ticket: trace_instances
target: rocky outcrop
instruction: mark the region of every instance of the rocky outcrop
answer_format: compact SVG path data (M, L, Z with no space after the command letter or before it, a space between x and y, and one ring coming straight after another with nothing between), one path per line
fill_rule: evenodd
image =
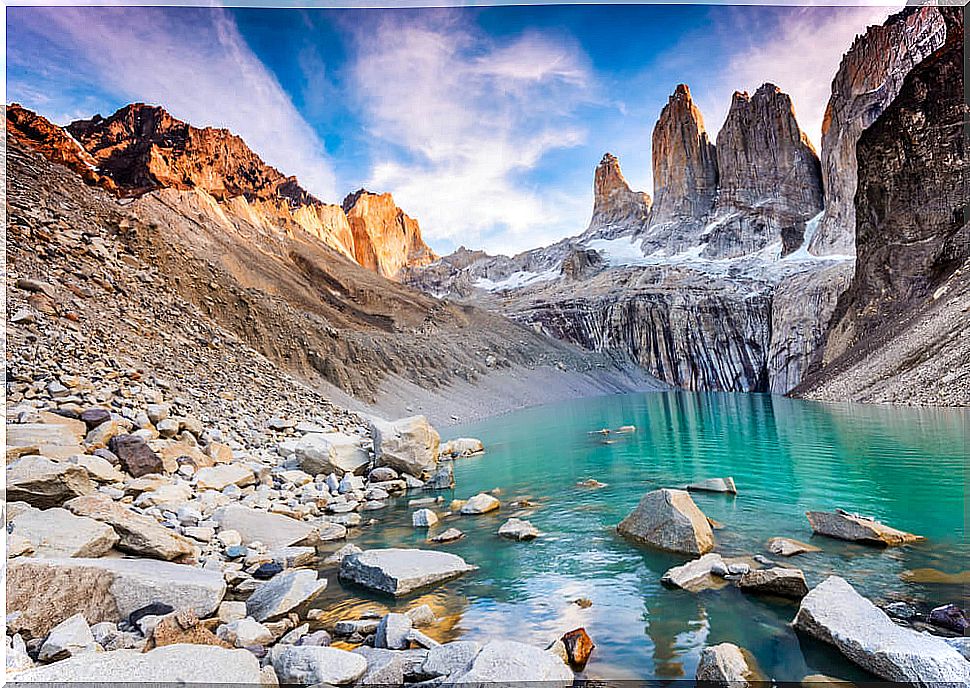
M908 73L892 103L860 137L857 148L858 184L855 202L857 260L851 285L838 301L820 363L800 392L814 397L962 405L970 404L970 372L961 363L970 353L965 312L970 298L970 225L966 220L970 193L970 159L964 134L969 111L963 95L963 28L960 8L924 8L908 14L907 25L928 13L939 13L947 20L946 43Z
M856 211L854 204L858 179L856 145L862 132L871 126L896 96L908 72L942 44L945 32L943 20L937 8L929 5L909 7L889 17L883 25L869 27L865 34L858 37L843 58L832 84L832 90L823 121L821 148L821 161L825 192L825 215L809 249L817 255L852 254L855 245Z
M644 495L637 506L617 527L617 531L624 536L660 549L687 554L703 555L714 547L714 536L709 522L686 491L665 488L652 491Z
M717 196L712 217L701 240L705 244L703 255L722 258L754 253L781 239L783 256L802 245L806 222L822 211L822 187L820 167L816 153L806 135L799 129L790 97L773 84L765 83L751 97L745 92L735 92L727 118L717 136L716 150L718 179Z
M618 159L610 153L606 153L596 169L594 179L594 201L592 218L582 239L603 238L614 238L619 235L640 230L646 222L652 203L650 196L644 192L635 192L631 190L621 171Z
M361 189L345 198L342 206L349 222L354 242L354 257L359 264L391 279L398 277L402 269L420 267L434 262L438 257L423 241L418 223L396 206L390 193L377 194Z
M700 656L695 676L697 685L703 688L747 688L764 682L764 678L759 671L753 657L745 650L731 643L722 643L717 645L704 648Z
M831 512L810 511L806 513L810 526L815 533L838 539L882 546L897 546L912 543L924 539L923 537L887 526L871 518L848 513L842 510Z
M651 212L646 237L653 244L679 243L687 237L690 229L697 231L702 220L712 209L717 190L718 175L716 151L706 132L702 115L694 103L687 85L679 84L663 109L653 131L652 142L654 193L654 202ZM672 226L685 225L675 231Z

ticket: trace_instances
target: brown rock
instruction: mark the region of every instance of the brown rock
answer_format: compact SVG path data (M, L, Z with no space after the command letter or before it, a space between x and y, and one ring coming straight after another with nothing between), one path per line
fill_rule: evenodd
M343 205L354 238L354 257L359 264L389 278L397 278L404 267L417 267L433 263L438 257L423 241L418 223L396 206L390 193L376 194L362 189L344 198Z
M151 474L160 474L165 472L165 465L161 457L141 438L133 435L119 435L112 438L109 444L109 448L118 458L122 467L131 475L136 478Z
M569 663L578 669L584 667L588 660L590 655L595 647L594 643L584 628L580 627L564 634L561 639L565 647Z
M600 237L609 238L623 231L637 231L643 228L647 220L652 203L650 196L644 192L635 192L631 190L621 171L618 159L610 153L606 153L596 168L594 180L594 203L592 219L583 237L587 239Z
M155 627L145 646L146 652L155 648L167 645L181 644L212 645L227 648L233 648L230 644L220 639L201 622L193 611L186 609L174 612L162 618Z

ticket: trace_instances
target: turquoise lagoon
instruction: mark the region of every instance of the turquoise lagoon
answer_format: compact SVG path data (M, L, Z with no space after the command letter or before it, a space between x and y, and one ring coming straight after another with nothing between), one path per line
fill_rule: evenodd
M444 437L473 436L484 440L486 454L456 461L456 490L445 493L444 512L449 500L499 488L502 510L481 517L446 517L431 533L454 525L466 533L465 539L441 547L480 567L478 571L408 599L392 602L340 585L333 570L327 571L331 586L320 604L332 618L351 617L363 609L403 609L426 601L445 619L429 632L440 640L506 637L544 646L572 627L585 626L597 646L583 676L593 679L692 679L702 647L728 641L749 649L767 675L779 681L797 681L809 674L823 673L851 680L871 678L825 645L798 636L789 626L798 606L794 602L743 595L733 587L696 594L661 586L662 573L688 559L635 545L616 535L615 526L647 491L710 477L734 476L739 495L693 493L702 511L726 527L715 532L717 551L727 555L764 554L769 537L786 536L814 543L823 550L783 560L803 569L811 587L833 573L842 576L873 601L907 600L925 608L948 602L968 605L967 586L915 582L903 572L928 568L955 574L970 568L965 505L970 411L815 403L773 396L670 392L599 397L529 409L444 431ZM893 526L925 536L926 542L902 548L880 549L813 536L803 512L839 508L874 516ZM426 532L411 528L407 498L400 498L383 511L364 513L381 521L353 540L362 547L428 547ZM545 533L539 540L520 543L501 539L494 533L507 517L520 514L507 503L524 497L538 504L523 515ZM604 437L591 431L633 424L636 433ZM599 490L575 486L588 477L608 484ZM586 609L574 603L580 597L593 601Z

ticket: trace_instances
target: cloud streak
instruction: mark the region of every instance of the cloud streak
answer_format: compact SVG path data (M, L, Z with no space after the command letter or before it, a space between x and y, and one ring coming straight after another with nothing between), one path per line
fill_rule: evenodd
M230 15L221 9L91 8L11 8L12 18L18 27L41 37L68 59L50 60L62 83L65 76L95 85L99 90L123 101L141 101L162 105L175 116L197 126L227 127L241 136L264 160L287 174L296 174L304 186L323 199L332 201L339 198L332 167L321 140L294 106L290 97L247 45ZM49 114L56 116L56 98L45 104Z

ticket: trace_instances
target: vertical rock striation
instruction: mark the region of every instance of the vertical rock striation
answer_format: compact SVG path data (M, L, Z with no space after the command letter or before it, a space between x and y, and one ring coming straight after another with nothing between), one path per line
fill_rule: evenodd
M822 129L821 158L825 195L825 215L809 249L816 255L852 254L855 244L855 211L853 200L855 196L857 176L856 145L862 132L874 122L896 96L907 73L918 63L942 44L944 33L944 24L938 8L911 6L888 18L883 25L869 27L865 34L858 37L844 57L832 83L832 93L827 105Z
M585 240L599 238L611 239L626 233L635 233L642 229L647 220L652 204L649 194L631 190L621 171L618 159L610 153L606 153L596 169L594 180L594 202L592 218L588 227L581 239Z
M343 207L354 238L354 255L358 263L388 278L395 279L405 267L422 267L438 259L435 253L423 242L417 221L407 215L396 206L390 193L376 194L362 189L344 198Z
M797 123L790 97L773 84L765 83L751 96L744 92L735 92L727 118L717 137L718 192L712 220L701 240L706 242L703 255L716 258L732 257L754 253L781 238L784 255L801 245L806 222L822 210L822 186L820 164L813 147Z

